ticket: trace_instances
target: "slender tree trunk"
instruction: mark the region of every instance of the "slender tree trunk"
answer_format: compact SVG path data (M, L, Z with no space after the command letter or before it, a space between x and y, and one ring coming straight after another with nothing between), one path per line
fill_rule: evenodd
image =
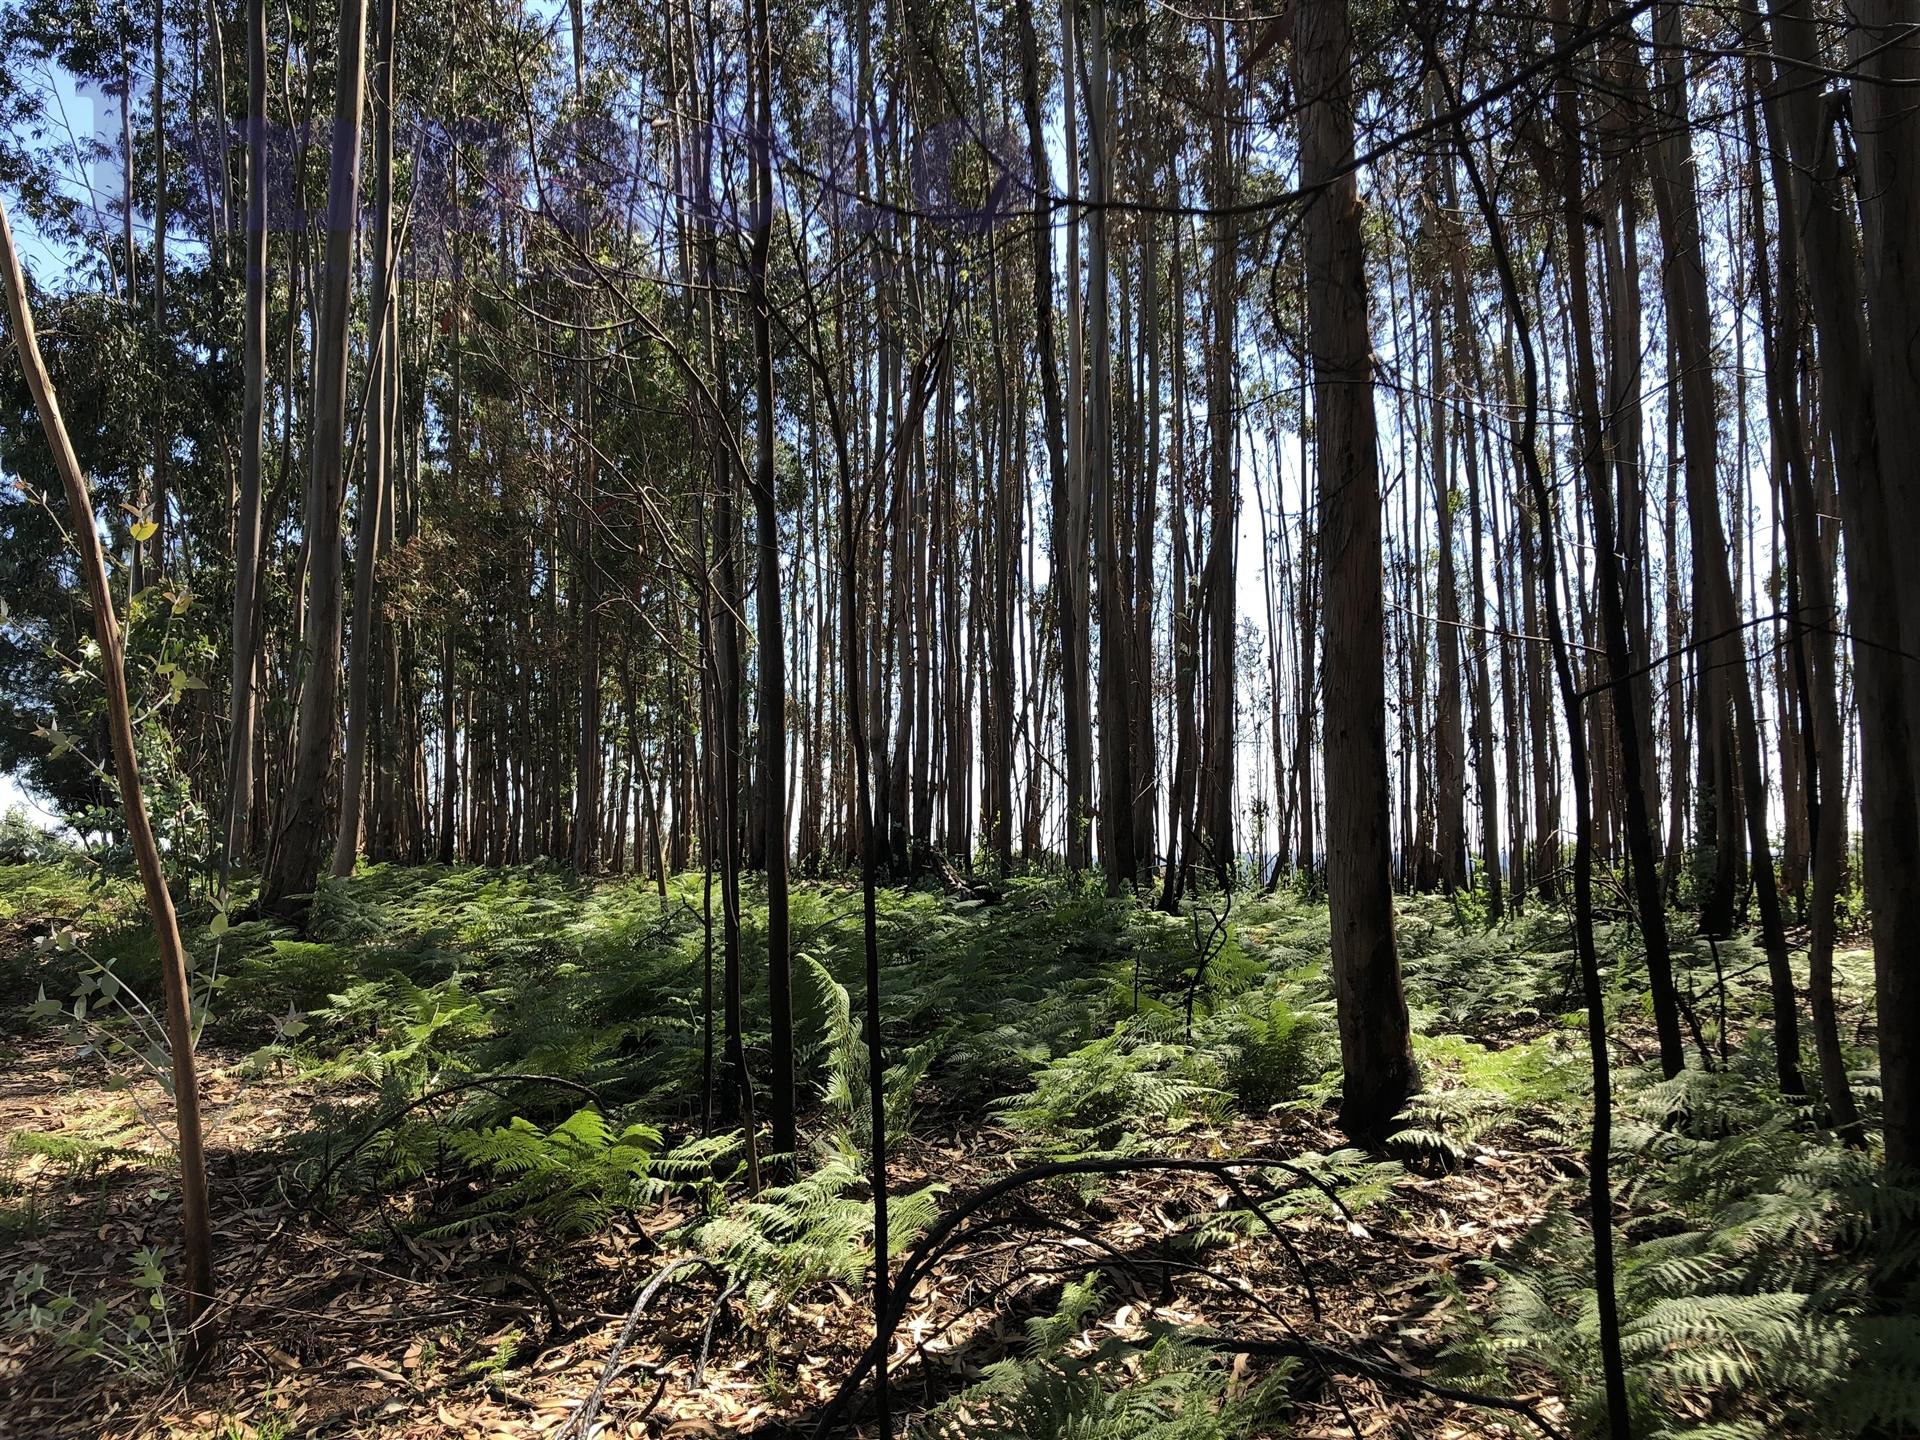
M1303 492L1302 505L1301 546L1296 582L1299 605L1298 688L1294 771L1300 791L1298 811L1299 837L1295 863L1298 873L1310 877L1316 873L1317 805L1313 758L1316 748L1316 722L1318 699L1316 636L1319 632L1320 594L1323 583L1323 569L1313 526L1307 523L1307 499ZM1300 443L1302 484L1308 471L1308 441L1303 429Z
M260 609L257 584L262 536L261 499L267 333L266 94L267 49L265 0L247 0L247 184L240 494L235 530L230 717L226 771L226 806L219 885L224 895L236 848L244 847L252 788L256 727L257 628Z
M573 823L569 863L576 875L590 875L598 871L601 839L599 816L603 786L601 658L598 551L599 482L594 389L592 292L584 287L576 294L575 313L577 323L574 368L575 471L579 491L575 502L574 581L569 601L577 619L576 731L575 735ZM570 0L574 72L574 104L580 120L588 115L585 0ZM584 208L571 229L574 242L584 254L591 251L592 236Z
M23 371L64 488L88 598L107 700L107 725L123 822L136 861L159 952L164 1014L176 1111L182 1195L184 1291L188 1331L194 1333L213 1298L212 1239L186 956L159 849L148 816L139 773L121 637L97 526L93 497L70 440L40 349L27 303L26 286L4 201L0 201L0 281L4 282L7 313ZM192 1346L199 1349L207 1337L193 1333Z
M1798 370L1805 327L1801 306L1799 217L1792 198L1793 182L1787 158L1770 122L1766 157L1779 220L1772 289L1767 286L1768 247L1761 199L1754 91L1771 99L1775 92L1771 59L1763 52L1756 56L1746 118L1755 152L1754 245L1768 390L1768 419L1775 447L1775 508L1784 523L1791 674L1799 709L1805 773L1801 790L1810 849L1812 895L1808 899L1808 992L1822 1092L1836 1129L1851 1146L1866 1142L1841 1043L1834 989L1833 958L1836 935L1836 903L1848 864L1844 774L1846 729L1839 712L1835 633L1839 626L1832 571L1818 536L1823 499L1817 492L1802 417Z
M1864 272L1879 473L1877 496L1861 496L1863 513L1878 508L1883 535L1865 570L1878 568L1880 544L1898 563L1920 553L1920 501L1912 471L1920 448L1920 206L1920 6L1913 0L1859 0L1848 42L1859 76L1852 88ZM1920 888L1912 880L1920 870L1920 663L1920 586L1896 570L1885 575L1891 586L1859 607L1864 627L1855 631L1856 669L1867 671L1861 652L1878 642L1872 680L1861 687L1868 895L1872 906L1880 1061L1888 1164L1893 1169L1920 1170ZM1861 542L1867 514L1848 513L1848 554ZM1844 264L1849 251L1824 257L1827 264ZM1849 597L1859 593L1850 569Z
M1381 519L1361 203L1353 170L1353 76L1346 0L1306 0L1295 12L1296 88L1307 101L1300 124L1302 185L1322 188L1305 212L1309 349L1314 363L1314 418L1318 438L1321 547L1326 573L1325 629L1328 670L1342 677L1326 696L1329 899L1332 909L1333 962L1343 1065L1342 1126L1358 1139L1381 1140L1417 1081L1395 937L1388 847L1390 834L1386 759Z
M1162 316L1160 225L1152 217L1143 217L1145 228L1139 259L1144 382L1135 402L1142 436L1133 525L1133 574L1132 695L1134 711L1131 721L1134 779L1134 877L1151 881L1156 856L1160 789L1160 763L1154 721L1155 666L1153 645L1158 511L1160 505ZM1159 173L1156 162L1142 167L1144 182L1153 184Z
M1593 1237L1597 1324L1606 1401L1605 1420L1610 1440L1632 1440L1633 1431L1622 1345L1615 1275L1613 1223L1611 1069L1604 994L1593 926L1591 793L1585 730L1567 633L1562 621L1556 570L1552 496L1542 469L1538 446L1539 370L1529 323L1501 219L1472 152L1463 121L1456 119L1453 126L1477 205L1487 226L1502 295L1522 357L1521 426L1516 447L1540 525L1538 559L1547 627L1566 725L1575 798L1576 838L1573 869L1575 945L1584 994L1593 1085L1593 1126L1588 1149L1588 1210ZM1563 134L1578 133L1571 110L1577 101L1570 73L1560 76L1555 107ZM1566 0L1555 0L1553 17L1556 33L1568 27ZM1459 90L1440 64L1450 109L1459 110Z
M1558 169L1565 260L1572 295L1573 375L1582 468L1594 520L1594 555L1614 729L1621 759L1628 849L1637 908L1644 942L1663 1072L1669 1079L1679 1074L1686 1064L1660 885L1640 745L1644 727L1634 702L1632 651L1627 629L1612 492L1605 464L1607 444L1594 359L1593 310L1586 225L1583 150L1577 101L1569 94L1556 109L1563 129Z
M1447 370L1441 332L1441 298L1436 280L1429 308L1432 385L1431 483L1436 520L1436 702L1433 763L1436 823L1435 850L1438 884L1449 894L1465 884L1464 787L1459 588L1456 570L1458 522L1447 440Z
M768 0L755 0L753 9L756 80L753 94L761 143L754 145L754 219L748 270L748 297L755 348L756 456L752 483L758 558L757 613L759 784L766 821L766 853L768 978L771 1025L772 1146L790 1170L796 1163L793 1018L791 1009L786 758L786 661L779 559L779 528L775 467L776 418L770 302L767 291L767 264L773 224L771 164L773 44Z
M1090 501L1088 464L1083 305L1080 293L1080 170L1077 72L1079 68L1078 0L1063 0L1060 6L1062 113L1067 203L1066 349L1065 380L1066 391L1064 488L1056 498L1054 518L1054 584L1062 586L1057 614L1060 629L1066 790L1065 851L1068 869L1076 874L1088 865L1093 826L1091 660L1091 618L1087 553ZM1052 236L1042 227L1035 240L1052 246Z
M1100 663L1101 859L1109 890L1116 892L1135 878L1132 663L1129 640L1131 618L1122 573L1124 561L1115 511L1125 504L1113 444L1111 339L1109 313L1109 210L1112 130L1104 2L1095 0L1088 11L1089 155L1093 208L1089 228L1090 387L1084 450L1093 508L1097 606L1100 624Z
M1063 390L1054 317L1053 234L1050 222L1033 226L1034 304L1045 444L1048 461L1053 516L1051 584L1059 602L1070 587L1069 486ZM1079 740L1086 731L1084 666L1077 686L1070 675L1084 651L1084 611L1076 617L1065 602L1053 607L1067 719L1065 763L1069 796L1069 864L1075 864L1076 815L1085 815L1088 757ZM1033 192L1041 212L1050 219L1054 206L1040 83L1039 56L1031 0L1015 0L1022 70L1022 100L1028 135ZM1082 848L1076 869L1086 863Z
M1655 196L1665 243L1668 315L1681 358L1678 392L1686 451L1687 494L1695 573L1704 605L1697 619L1705 637L1703 656L1713 666L1707 690L1724 698L1714 705L1717 726L1729 699L1733 710L1730 767L1716 767L1717 804L1731 803L1735 766L1743 790L1752 881L1770 977L1778 1079L1787 1094L1801 1093L1797 1006L1767 829L1767 806L1756 714L1735 597L1726 564L1727 544L1719 507L1717 467L1717 412L1710 352L1711 325L1694 188L1677 4L1668 4L1660 15L1663 117L1668 133L1656 152Z
M456 854L457 806L460 792L459 741L459 690L456 616L448 615L442 622L441 653L441 778L436 859L443 865L452 864ZM463 315L464 298L457 280L449 285L450 389L446 422L448 429L448 495L452 512L458 514L463 501L462 478L466 441L464 408ZM468 792L473 791L472 722L469 717L467 745ZM472 848L467 849L467 859L472 860Z
M1172 346L1173 419L1169 466L1173 477L1170 530L1171 568L1169 591L1173 767L1170 781L1167 848L1159 907L1168 913L1176 913L1193 846L1194 773L1199 751L1195 688L1198 646L1197 603L1192 593L1188 518L1186 373L1184 270L1181 253L1181 228L1175 227L1172 262L1176 338Z
M155 372L161 387L160 403L155 406L149 422L153 425L150 495L152 534L149 582L164 578L168 543L169 461L173 443L172 429L166 418L171 366L168 362L171 347L167 329L167 237L170 215L165 86L166 62L165 50L166 18L165 0L153 0L153 74L151 91L154 149L154 218L151 296Z
M1895 453L1903 465L1911 456L1886 450L1879 413L1881 356L1871 348L1853 227L1839 173L1834 116L1825 114L1818 88L1804 82L1822 63L1806 0L1774 0L1770 7L1773 46L1782 82L1766 106L1770 132L1784 138L1811 306L1818 332L1822 410L1831 433L1845 539L1848 616L1859 717L1861 804L1874 941L1887 1156L1891 1168L1920 1168L1920 1038L1910 1019L1920 1008L1910 993L1913 938L1920 923L1920 894L1910 882L1920 860L1915 853L1916 817L1911 712L1904 693L1903 655L1914 648L1903 633L1896 557L1911 552L1896 545L1888 492L1910 481L1886 476L1881 467ZM1883 230L1868 247L1888 239Z
M301 686L292 773L274 858L262 886L262 901L268 908L284 912L302 909L320 874L324 848L326 792L336 733L341 641L341 576L340 525L343 496L350 297L365 84L366 15L363 0L341 0L338 30L339 73L335 90L324 265L318 281L319 323L315 346L308 491L304 527L308 548L308 613L304 678Z
M359 853L363 834L373 667L381 661L376 649L377 582L382 534L388 519L390 477L395 439L387 390L398 362L393 287L394 46L397 0L376 0L374 82L374 175L375 197L373 287L369 325L371 357L366 384L366 466L357 503L354 560L355 568L347 686L348 704L338 823L331 863L333 877L351 875Z
M1209 298L1213 327L1208 349L1209 553L1204 587L1209 625L1204 743L1197 825L1204 828L1217 882L1230 889L1236 865L1234 838L1236 648L1238 608L1236 573L1238 481L1235 464L1235 359L1237 304L1233 262L1239 227L1232 207L1237 192L1230 127L1233 105L1225 14L1212 19L1210 178L1214 214Z

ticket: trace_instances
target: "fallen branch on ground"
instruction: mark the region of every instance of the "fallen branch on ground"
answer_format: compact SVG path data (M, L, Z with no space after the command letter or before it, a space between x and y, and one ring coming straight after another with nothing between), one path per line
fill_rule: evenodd
M812 1433L815 1440L825 1440L838 1427L854 1395L904 1320L912 1298L935 1264L957 1243L966 1220L1012 1192L1052 1179L1084 1175L1112 1175L1150 1171L1201 1173L1220 1177L1282 1243L1305 1274L1304 1261L1261 1208L1246 1195L1239 1182L1241 1172L1281 1169L1311 1184L1325 1194L1350 1225L1358 1226L1355 1216L1330 1185L1290 1161L1273 1157L1256 1156L1223 1159L1116 1157L1050 1162L1026 1167L982 1188L945 1215L916 1243L893 1281L885 1321L819 1416ZM1492 1396L1488 1403L1513 1408Z
M604 1363L600 1377L586 1399L556 1434L556 1440L571 1440L577 1436L586 1436L618 1371L620 1359L633 1334L646 1307L672 1278L684 1270L700 1266L719 1274L719 1267L704 1256L692 1256L670 1262L654 1275L639 1293Z
M1547 1420L1531 1402L1483 1393L1440 1383L1372 1357L1302 1339L1268 1340L1207 1336L1203 1341L1208 1347L1225 1353L1255 1355L1264 1357L1308 1359L1327 1369L1342 1369L1394 1387L1460 1403L1522 1414L1552 1440L1566 1440L1564 1432Z

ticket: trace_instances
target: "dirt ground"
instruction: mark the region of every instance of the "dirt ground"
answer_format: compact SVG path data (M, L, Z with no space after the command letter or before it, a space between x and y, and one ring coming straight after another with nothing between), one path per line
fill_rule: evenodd
M478 1234L436 1246L382 1225L377 1202L339 1213L307 1203L282 1140L306 1124L316 1093L288 1076L242 1076L237 1056L208 1055L205 1090L218 1259L217 1344L189 1379L167 1371L160 1345L78 1358L53 1340L14 1333L0 1337L0 1438L62 1440L502 1437L557 1436L595 1386L641 1286L675 1256L660 1239L688 1216L677 1207L624 1217L586 1242L527 1252L523 1235ZM1171 1241L1193 1215L1233 1205L1230 1186L1209 1174L1142 1173L1114 1178L1089 1200L1057 1185L1036 1187L943 1263L914 1299L892 1351L896 1415L949 1397L1020 1342L1023 1318L1049 1311L1063 1281L1104 1268L1112 1297L1095 1330L1132 1337L1150 1320L1187 1324L1250 1346L1306 1338L1393 1368L1428 1370L1444 1306L1434 1281L1455 1272L1470 1298L1478 1281L1462 1264L1491 1253L1538 1216L1573 1163L1567 1154L1485 1149L1450 1174L1406 1174L1394 1184L1391 1232L1305 1214L1205 1255L1203 1272ZM164 1137L139 1117L167 1113L158 1086L106 1089L102 1074L62 1044L28 1039L0 1067L0 1133L15 1220L0 1248L0 1285L31 1264L46 1266L45 1292L107 1302L109 1337L140 1307L138 1252L171 1247L178 1228ZM601 1437L802 1435L858 1358L871 1322L863 1300L835 1286L816 1287L777 1313L756 1313L702 1272L687 1271L666 1286L634 1327L592 1431ZM1306 1363L1295 1378L1297 1436L1465 1436L1517 1434L1482 1410ZM1014 1169L1015 1137L990 1127L917 1145L896 1157L891 1173L901 1189L938 1177L957 1197ZM1170 1154L1275 1157L1339 1147L1310 1115L1169 1136ZM74 1140L79 1160L21 1149L19 1134ZM1257 1373L1272 1361L1236 1353L1234 1375ZM1536 1400L1546 1419L1564 1412L1551 1396Z

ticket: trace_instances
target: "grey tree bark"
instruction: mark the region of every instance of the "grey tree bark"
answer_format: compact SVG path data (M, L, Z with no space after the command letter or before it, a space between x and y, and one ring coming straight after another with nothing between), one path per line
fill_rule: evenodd
M227 796L220 864L220 886L224 893L237 848L244 846L252 791L256 724L257 629L259 616L258 563L262 526L261 499L267 333L266 69L267 59L265 0L247 0L247 72L245 260L243 327L243 394L240 480L235 529L229 730L226 769Z
M308 554L306 644L289 786L274 855L260 890L264 906L285 913L302 910L319 876L324 853L327 781L333 758L341 659L341 512L343 501L350 300L366 73L366 17L364 0L342 0L337 31L338 75L335 88L323 268L317 283L318 311L308 480L304 520Z
M394 299L393 204L396 0L376 0L374 76L374 177L375 201L372 292L369 321L370 349L365 402L365 466L357 502L354 551L355 565L347 683L348 699L338 823L329 872L336 878L350 875L357 860L362 842L373 669L381 661L376 649L378 569L389 504L389 471L394 449L393 413L388 401L389 381L398 362Z

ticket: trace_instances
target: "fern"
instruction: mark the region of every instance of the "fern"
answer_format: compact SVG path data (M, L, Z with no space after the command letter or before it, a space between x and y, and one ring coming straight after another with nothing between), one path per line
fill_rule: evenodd
M980 1383L932 1413L912 1434L924 1440L1123 1440L1248 1440L1257 1435L1275 1435L1284 1406L1285 1367L1256 1384L1235 1390L1218 1357L1164 1329L1137 1342L1110 1335L1096 1343L1085 1332L1103 1299L1096 1279L1067 1284L1055 1312L1028 1321L1026 1354L989 1365Z
M1516 1128L1537 1144L1564 1145L1575 1139L1563 1117L1582 1099L1583 1075L1558 1035L1551 1034L1502 1049L1491 1049L1459 1036L1419 1037L1415 1043L1424 1086L1397 1117L1403 1123L1392 1138L1398 1146L1426 1153L1452 1165L1461 1161L1496 1132Z
M849 1146L831 1151L814 1171L790 1185L769 1188L676 1232L675 1240L715 1260L745 1289L749 1303L756 1310L769 1311L813 1285L829 1281L858 1288L873 1265L872 1208L860 1155ZM937 1218L937 1198L947 1187L935 1184L889 1198L889 1260L898 1258Z
M1920 1330L1909 1318L1881 1314L1874 1278L1913 1263L1912 1219L1920 1214L1920 1193L1888 1184L1866 1157L1824 1147L1776 1115L1717 1140L1697 1140L1673 1131L1651 1131L1622 1195L1635 1207L1616 1261L1623 1345L1639 1434L1698 1439L1784 1433L1843 1437L1896 1430L1920 1420ZM1493 1315L1486 1322L1464 1321L1451 1360L1468 1369L1496 1375L1518 1364L1551 1372L1589 1430L1597 1424L1599 1364L1592 1281L1568 1258L1587 1253L1591 1242L1572 1215L1560 1211L1537 1225L1495 1270ZM1650 1086L1640 1101L1661 1108L1689 1088L1730 1100L1725 1079Z
M636 1122L616 1133L597 1110L584 1107L547 1131L518 1116L503 1126L449 1130L423 1122L396 1131L391 1161L395 1178L416 1179L438 1163L442 1148L465 1170L479 1195L456 1206L451 1218L436 1219L421 1230L422 1238L444 1238L487 1226L524 1223L558 1236L577 1236L598 1229L615 1211L656 1202L667 1193L668 1185L650 1172L663 1138L656 1129Z
M330 997L328 1005L313 1011L313 1017L334 1027L343 1044L332 1072L380 1078L398 1073L422 1082L429 1073L468 1069L473 1042L493 1032L497 1017L484 997L470 993L459 976L424 987L399 974L383 980L362 982Z
M1259 989L1241 997L1210 1018L1203 1031L1211 1046L1221 1053L1225 1083L1242 1109L1258 1115L1299 1097L1305 1087L1325 1070L1330 1059L1327 1020L1321 1008L1298 1005L1287 994Z
M794 1002L798 1061L803 1068L823 1071L823 1097L831 1114L864 1148L869 1142L871 1123L868 1050L864 1036L854 1019L851 995L815 957L803 952L795 971ZM884 1079L887 1132L897 1136L910 1130L915 1092L942 1048L944 1036L937 1035L908 1050L900 1062L888 1068Z
M1196 1060L1192 1048L1174 1040L1170 1022L1143 1018L1123 1023L1109 1035L1081 1047L1036 1071L1032 1092L1003 1103L1002 1112L1011 1127L1039 1136L1053 1158L1139 1153L1147 1142L1137 1127L1156 1121L1154 1140L1162 1139L1170 1126L1220 1112L1224 1094Z
M1304 1152L1291 1159L1292 1169L1266 1169L1261 1174L1270 1191L1249 1189L1259 1208L1258 1214L1244 1207L1209 1209L1188 1217L1187 1243L1203 1248L1243 1237L1260 1239L1272 1236L1274 1226L1303 1215L1344 1222L1347 1212L1358 1217L1386 1200L1394 1183L1405 1173L1397 1162L1377 1160L1360 1150L1342 1149L1323 1154ZM1329 1189L1339 1201L1338 1207L1328 1195Z

